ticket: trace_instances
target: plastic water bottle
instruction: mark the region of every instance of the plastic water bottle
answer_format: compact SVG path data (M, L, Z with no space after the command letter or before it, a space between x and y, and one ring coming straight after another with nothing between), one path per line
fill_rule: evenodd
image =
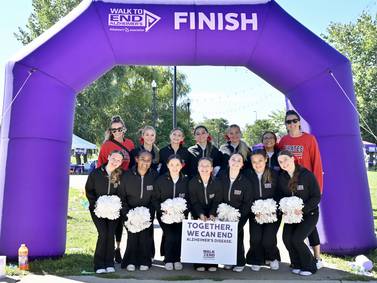
M28 257L28 249L25 244L21 244L20 248L18 250L18 257L19 269L22 270L29 270Z
M373 262L368 258L364 255L358 255L355 259L356 264L360 267L365 271L370 271L373 267Z

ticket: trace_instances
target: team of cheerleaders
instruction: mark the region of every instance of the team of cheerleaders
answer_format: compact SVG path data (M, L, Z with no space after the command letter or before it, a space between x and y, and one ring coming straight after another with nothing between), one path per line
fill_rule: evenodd
M100 150L97 168L89 175L86 185L86 194L89 201L90 214L98 232L98 237L94 257L94 270L98 273L115 272L113 259L128 271L141 270L145 271L150 269L155 252L152 222L156 216L163 232L160 253L164 258L165 270L183 270L180 258L182 219L189 217L206 221L220 221L220 213L223 220L238 221L237 250L237 262L235 266L223 266L236 272L242 272L247 263L253 271L259 271L263 265L269 265L271 270L279 269L280 255L277 245L277 232L282 221L284 222L283 241L289 253L292 272L303 276L315 273L322 265L320 258L320 243L316 225L318 220L322 186L322 165L317 143L315 137L301 130L300 117L294 110L288 110L284 119L288 134L278 142L274 132L265 132L261 138L264 148L252 151L241 138L240 126L232 125L226 131L228 142L218 149L211 142L210 134L205 126L197 126L194 131L196 144L188 148L183 146L184 134L180 128L173 129L170 134L170 144L159 150L156 144L156 130L148 125L142 130L139 147L135 147L132 141L125 137L126 127L120 116L113 117L106 133L106 139ZM120 246L123 226L128 229L126 252L121 257ZM250 235L249 248L245 257L244 242L244 227L248 220ZM216 271L218 265L193 264L197 271ZM308 238L314 255L304 241ZM285 209L277 209L278 204Z

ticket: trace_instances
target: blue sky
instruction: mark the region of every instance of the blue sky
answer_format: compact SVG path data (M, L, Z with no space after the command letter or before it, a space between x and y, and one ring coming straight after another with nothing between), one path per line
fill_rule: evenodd
M284 96L245 68L202 66L204 67L178 67L178 71L184 72L191 87L190 99L193 119L198 122L206 118L215 118L222 117L228 119L230 123L237 123L243 126L248 123L252 124L256 118L266 118L271 111L284 109ZM343 23L354 22L363 10L377 13L377 0L276 0L283 8L305 26L318 35L325 33L328 25L332 22L339 22ZM17 31L18 26L24 27L32 10L31 0L17 0L15 1L3 1L0 5L0 36L1 40L0 55L0 88L3 92L4 65L9 58L23 46L14 37L13 33Z

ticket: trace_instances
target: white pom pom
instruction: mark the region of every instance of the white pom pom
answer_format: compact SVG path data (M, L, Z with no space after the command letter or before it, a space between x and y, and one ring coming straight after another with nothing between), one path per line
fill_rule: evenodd
M125 223L125 225L129 232L133 233L137 233L151 226L151 216L148 208L140 206L130 210L127 214L127 220Z
M301 198L294 196L291 197L286 197L281 199L279 204L279 208L283 213L283 222L288 224L299 223L302 221L303 217L303 213L302 213L298 215L294 211L298 210L302 212L302 208L304 207L303 201Z
M161 221L165 223L165 224L180 223L185 219L184 211L188 210L187 209L186 201L185 199L180 197L175 197L177 198L169 199L165 200L161 205L161 210L163 211L161 219Z
M221 203L218 207L217 212L217 218L221 221L237 222L239 220L240 216L240 214L239 209L235 209L235 208L225 203Z
M277 221L277 214L276 216L277 205L275 201L271 197L270 199L266 199L264 200L260 199L255 201L252 206L251 208L252 212L256 215L255 219L258 224L272 223Z
M119 197L115 195L104 195L102 196L101 196L97 199L94 211L95 215L99 218L106 218L112 220L118 219L120 215L120 210L122 206L121 201Z

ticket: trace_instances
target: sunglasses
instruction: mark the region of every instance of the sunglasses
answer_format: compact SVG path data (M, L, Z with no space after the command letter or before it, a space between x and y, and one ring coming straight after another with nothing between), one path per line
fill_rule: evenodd
M291 120L286 120L285 122L286 124L290 124L294 123L295 124L299 122L299 119L293 119Z
M118 127L120 128L110 128L110 131L113 133L119 132L123 132L124 130L124 128L122 127Z

